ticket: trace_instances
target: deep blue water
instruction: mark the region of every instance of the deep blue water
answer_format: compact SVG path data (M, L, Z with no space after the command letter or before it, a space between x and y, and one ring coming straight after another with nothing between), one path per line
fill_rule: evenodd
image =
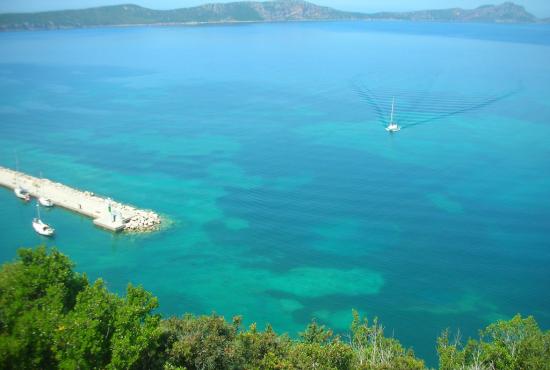
M0 261L12 260L18 247L47 243L68 254L91 279L103 276L111 289L122 293L127 283L141 284L159 297L163 315L218 312L228 317L241 313L247 322L272 323L277 331L295 335L313 317L343 333L350 324L352 307L371 317L379 316L389 332L434 364L436 336L446 327L459 328L466 337L492 321L519 313L535 316L543 328L550 328L550 27L541 25L521 26L388 22L272 24L202 27L93 29L46 32L0 33L0 165L15 167L14 150L19 154L20 169L163 213L171 222L165 231L145 236L113 235L95 228L89 220L57 208L44 216L59 231L54 241L41 240L29 227L34 207L21 204L8 190L0 189ZM392 136L383 130L395 95L397 121L406 127Z

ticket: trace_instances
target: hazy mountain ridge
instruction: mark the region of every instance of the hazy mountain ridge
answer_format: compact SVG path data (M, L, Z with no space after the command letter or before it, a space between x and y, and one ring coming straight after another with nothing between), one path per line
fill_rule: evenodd
M430 10L407 12L384 12L371 15L372 17L380 19L412 20L413 21L437 21L460 22L482 22L505 23L533 23L539 21L534 15L526 11L525 7L509 2L498 5L486 5L473 9L452 8L450 9Z
M171 10L154 10L131 4L100 7L77 10L51 11L47 12L0 14L0 30L21 30L75 28L132 25L194 24L199 23L297 21L318 20L390 20L468 22L521 23L548 22L548 19L540 20L520 6L509 2L498 5L487 5L472 9L464 9L460 8L406 12L383 12L372 14L341 11L299 0L278 0L262 2L241 2L209 4L194 7Z

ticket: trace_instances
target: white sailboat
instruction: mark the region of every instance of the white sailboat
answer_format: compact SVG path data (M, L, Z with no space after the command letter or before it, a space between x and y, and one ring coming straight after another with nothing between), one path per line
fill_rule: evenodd
M30 196L29 192L25 189L18 185L17 185L15 189L14 190L14 194L19 198L25 201L26 202L30 201Z
M39 196L38 197L38 202L39 202L41 206L47 207L51 207L54 205L52 200L48 198L41 195ZM40 177L42 180L42 173L40 173ZM38 186L37 187L38 189ZM38 191L37 192L38 194Z
M40 210L39 212L40 206L38 202L37 204L37 217L33 219L32 224L34 230L39 234L45 236L53 236L55 230L51 227L42 221L40 217Z
M395 98L393 98L392 103L392 107L390 121L387 127L386 126L386 131L390 132L391 133L397 132L401 130L401 127L394 122L394 114Z
M19 164L17 153L15 153L16 165L16 171L15 184L14 193L18 198L23 200L27 203L30 199L30 194L28 191L18 184Z
M39 197L38 200L40 204L41 205L45 207L52 207L54 205L52 200L48 198L43 197Z

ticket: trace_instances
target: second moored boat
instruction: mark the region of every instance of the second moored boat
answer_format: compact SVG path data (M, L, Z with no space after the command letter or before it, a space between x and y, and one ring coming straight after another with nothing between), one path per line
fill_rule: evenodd
M48 198L43 197L39 197L38 200L41 206L48 207L52 207L54 204L52 200Z
M52 207L54 204L52 200L44 196L39 194L38 190L38 186L37 188L37 192L38 202L39 202L41 206L48 207ZM40 172L40 178L43 180L42 172Z

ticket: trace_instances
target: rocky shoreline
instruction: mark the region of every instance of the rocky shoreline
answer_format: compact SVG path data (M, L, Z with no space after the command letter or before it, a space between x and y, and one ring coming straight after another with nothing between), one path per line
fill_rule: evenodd
M126 206L121 205L122 208L131 208L131 213L135 214L129 219L125 223L124 231L129 232L148 232L157 231L161 228L162 220L159 215L152 211L142 210L136 209L132 207Z

